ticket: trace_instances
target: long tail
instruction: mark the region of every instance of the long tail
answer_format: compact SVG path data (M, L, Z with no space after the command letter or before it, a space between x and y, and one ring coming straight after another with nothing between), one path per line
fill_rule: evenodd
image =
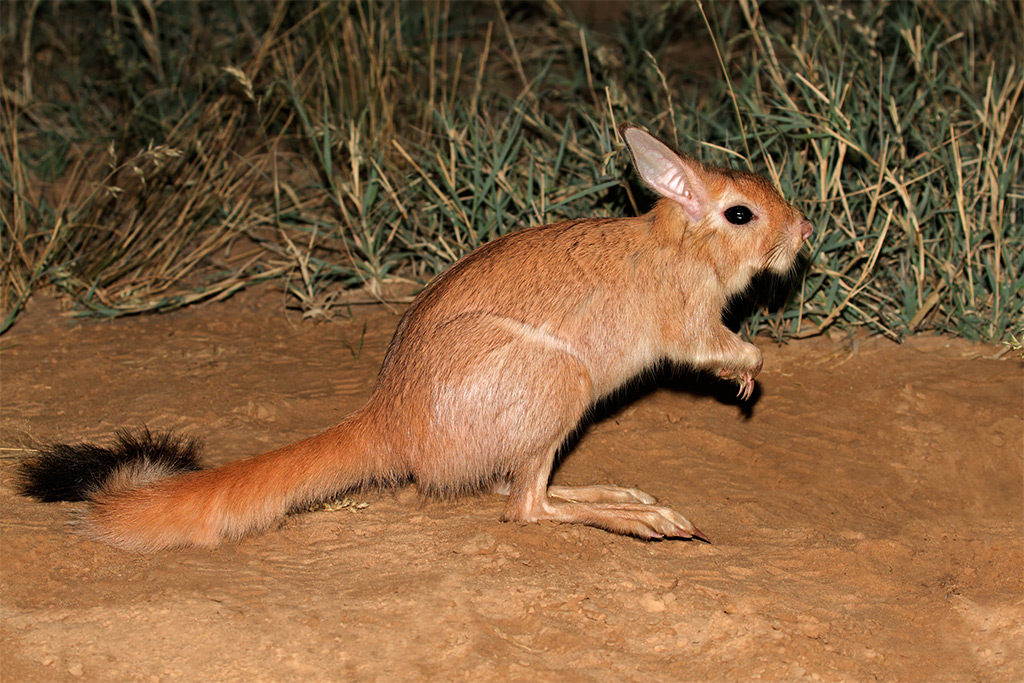
M148 431L134 436L122 430L114 447L56 445L41 450L37 456L21 464L21 492L43 500L86 500L90 504L78 520L83 532L123 549L146 553L178 546L216 547L224 539L234 539L265 528L297 506L375 481L392 481L405 476L386 465L366 415L356 412L334 427L300 442L214 469L199 470L197 442L168 436L153 437Z

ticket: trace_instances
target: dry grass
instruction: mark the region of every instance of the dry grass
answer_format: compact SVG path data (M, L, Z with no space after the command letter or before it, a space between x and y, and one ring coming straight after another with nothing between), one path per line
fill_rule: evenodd
M895 338L929 328L980 338L1006 338L1024 316L1024 216L1021 46L1019 3L809 4L758 6L744 2L648 6L604 32L578 24L560 5L425 3L125 4L5 3L3 7L0 195L3 199L0 295L6 331L38 288L57 287L84 312L107 316L161 310L223 297L256 281L275 278L308 317L329 319L351 301L382 299L391 283L421 284L480 243L513 229L573 215L641 211L648 200L631 180L613 130L618 120L638 120L688 150L700 144L703 157L765 171L819 226L803 279L768 308L752 307L748 328L784 337L813 335L835 326L865 326Z

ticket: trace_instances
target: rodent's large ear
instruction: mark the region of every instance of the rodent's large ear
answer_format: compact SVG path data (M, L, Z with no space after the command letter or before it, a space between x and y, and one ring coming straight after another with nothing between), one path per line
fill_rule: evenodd
M631 124L625 123L619 127L619 133L631 154L634 165L638 173L645 183L661 196L674 200L682 206L692 220L697 221L703 217L707 209L707 189L689 161L681 157L668 146L645 131Z

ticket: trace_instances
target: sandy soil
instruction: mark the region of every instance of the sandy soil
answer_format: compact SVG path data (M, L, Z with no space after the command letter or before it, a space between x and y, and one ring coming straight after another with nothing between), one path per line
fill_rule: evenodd
M75 504L41 504L15 496L11 475L26 446L49 440L105 440L120 425L178 429L205 438L208 461L222 463L303 437L337 420L366 398L398 315L383 309L358 308L353 319L318 325L284 316L278 298L265 292L179 313L111 322L70 322L41 298L2 344L2 561L2 676L4 681L565 680L1024 680L1024 371L1019 361L993 347L940 338L916 338L901 346L877 339L815 340L779 347L761 339L766 363L751 407L730 400L732 386L689 376L662 377L602 410L555 475L555 483L636 485L679 509L714 541L648 543L582 527L502 524L502 499L490 495L451 501L422 500L411 488L352 496L368 506L292 515L271 532L213 551L176 551L147 556L126 554L67 532L66 521Z

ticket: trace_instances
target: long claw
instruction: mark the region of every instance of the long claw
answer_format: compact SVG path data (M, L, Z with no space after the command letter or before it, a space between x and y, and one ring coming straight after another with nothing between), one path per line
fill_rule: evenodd
M749 400L753 393L754 385L752 376L748 373L744 372L740 377L738 381L740 386L737 396L742 400L745 401Z
M705 534L695 527L694 526L691 533L693 538L697 538L709 544L711 544L710 540Z

